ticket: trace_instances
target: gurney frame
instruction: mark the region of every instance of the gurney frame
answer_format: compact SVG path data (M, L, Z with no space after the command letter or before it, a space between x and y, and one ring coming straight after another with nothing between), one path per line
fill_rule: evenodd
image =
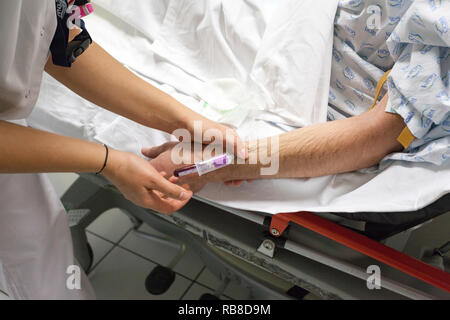
M127 200L107 181L101 177L89 174L82 174L62 197L62 201L71 216L71 228L76 258L85 270L90 268L92 258L85 231L86 227L101 214L113 208L119 208L131 218L136 234L162 244L178 248L178 252L167 268L173 267L183 254L186 244L200 256L207 268L225 284L234 280L249 288L251 299L291 299L283 285L275 285L270 281L264 281L272 274L290 284L325 299L450 299L450 274L400 253L411 230L406 230L387 239L385 243L398 248L394 249L311 213L282 214L270 216L226 208L211 202L197 199L172 216L166 216L136 206ZM368 290L366 282L370 276L363 267L379 263L383 270L382 290ZM267 273L258 277L225 258L222 252L226 252L263 270ZM172 240L142 233L138 229L142 223L147 223L153 228L173 238ZM289 229L300 229L300 237L311 237L305 242L294 241L287 237ZM330 248L339 250L352 259L341 259L326 252ZM223 222L225 211L230 224L237 230L226 230ZM415 278L399 275L399 270ZM217 296L223 291L223 287L217 289ZM249 229L253 232L238 232ZM239 236L231 235L235 231ZM392 280L398 278L403 281ZM355 264L352 260L360 262Z

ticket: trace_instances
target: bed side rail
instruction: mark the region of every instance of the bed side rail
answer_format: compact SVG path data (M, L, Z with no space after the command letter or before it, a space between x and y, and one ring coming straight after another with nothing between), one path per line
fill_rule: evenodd
M274 215L271 220L270 227L270 233L275 237L281 237L290 223L294 223L306 228L348 247L394 268L443 290L450 293L450 273L438 269L398 251L384 245L363 235L309 212L299 212L295 213L282 213Z

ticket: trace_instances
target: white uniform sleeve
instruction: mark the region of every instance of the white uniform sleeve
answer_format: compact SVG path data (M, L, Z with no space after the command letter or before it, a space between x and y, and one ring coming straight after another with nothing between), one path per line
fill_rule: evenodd
M38 97L45 64L49 55L49 48L56 30L56 12L54 0L37 1L33 0L15 0L11 1L0 1L0 120L14 120L26 118L30 113L36 102Z

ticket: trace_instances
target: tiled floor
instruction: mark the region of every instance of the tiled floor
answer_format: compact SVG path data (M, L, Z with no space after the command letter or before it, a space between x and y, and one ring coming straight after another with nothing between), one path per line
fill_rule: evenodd
M219 281L207 271L197 254L188 249L183 257L173 269L176 273L175 281L169 290L165 294L158 296L151 295L145 288L145 279L155 266L160 265L166 266L176 254L176 249L170 246L156 244L149 240L136 236L132 231L132 224L129 218L119 210L111 210L104 213L88 227L88 239L93 249L94 255L93 267L89 277L99 299L198 299L203 293L212 293L219 285ZM68 174L52 174L50 177L59 195L62 195L76 178L76 175ZM240 299L247 290L236 285L230 285L221 299ZM161 236L165 236L148 226L144 224L139 231Z
M146 277L156 265L167 265L176 254L176 250L169 246L155 244L148 240L136 236L131 229L131 224L125 214L117 210L111 210L98 218L88 229L88 238L93 249L95 258L92 272L89 277L99 299L189 299L198 298L205 293L212 293L220 284L218 280L204 268L203 264L197 255L189 249L175 267L176 277L175 282L166 294L159 296L153 296L147 292L144 285ZM240 299L245 289L235 285L230 285L227 289L223 298L228 299ZM140 229L140 231L156 235L162 235L148 226L144 225Z

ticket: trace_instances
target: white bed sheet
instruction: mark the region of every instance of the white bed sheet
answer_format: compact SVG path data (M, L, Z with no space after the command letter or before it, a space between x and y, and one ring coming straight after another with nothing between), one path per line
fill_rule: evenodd
M231 50L219 66L202 65L196 62L200 71L186 70L182 59L177 62L163 56L159 48L159 55L154 53L154 42L160 34L171 2L163 0L140 1L139 11L120 0L97 0L97 14L86 21L93 38L108 50L120 61L152 83L193 109L199 111L199 102L194 94L206 81L231 76L246 84L258 83L258 79L270 81L271 72L263 72L263 76L254 77L252 70L258 55L264 57L264 53L258 53L258 44L262 43L272 9L267 10L275 0L257 1L242 1L246 10L240 10L238 18L248 22L244 29L233 30L237 35L226 38L237 42L227 44ZM269 180L246 184L240 188L230 188L217 184L209 184L199 195L205 198L233 208L270 213L291 212L304 210L320 212L361 212L365 211L386 212L411 211L418 210L450 192L450 162L440 167L427 164L393 162L380 173L351 173L311 179ZM36 109L28 120L28 124L41 129L108 144L116 148L139 154L140 147L157 145L173 138L169 135L144 127L95 106L78 97L49 77L45 75L41 94ZM246 139L282 133L286 127L282 125L274 125L262 120L254 119L246 122L238 131ZM282 85L282 77L275 82L279 94L266 99L269 111L279 101L289 104L290 96L297 94ZM315 94L306 98L315 103L323 103L324 97L319 93L329 89L322 84L328 79L325 71L320 74L320 80L317 84ZM284 124L285 116L271 118L269 112L262 118ZM223 47L212 46L210 55L217 56L214 50L223 51ZM296 74L287 74L284 79L297 80ZM213 15L210 20L202 23L217 24ZM241 59L230 59L239 50ZM306 64L301 60L296 62L298 69ZM252 39L244 38L249 34L253 34ZM259 81L268 89L267 82ZM280 66L279 71L288 72ZM240 21L232 21L236 26ZM254 52L253 60L249 57ZM220 20L221 14L215 16ZM250 27L253 31L246 33ZM316 122L321 120L309 118ZM285 100L276 100L280 97Z

